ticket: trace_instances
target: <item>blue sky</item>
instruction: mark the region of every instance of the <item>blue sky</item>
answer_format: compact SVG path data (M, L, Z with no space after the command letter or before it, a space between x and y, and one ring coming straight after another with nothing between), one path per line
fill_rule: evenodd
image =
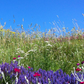
M71 31L72 28L75 27L77 31L79 26L81 28L79 29L84 29L84 0L0 0L0 22L2 25L3 27L5 21L6 23L6 24L4 28L5 29L9 29L11 25L12 29L19 29L20 29L20 33L21 31L21 25L19 26L16 25L22 24L24 29L24 31L28 31L28 28L30 32L31 30L30 28L34 27L36 25L34 24L37 24L35 28L34 29L34 31L37 31L37 27L38 28L40 32L45 32L47 28L47 32L50 30L48 29L55 28L57 32L56 31L56 35L60 35L57 30L60 29L61 31L63 27L67 28L68 26L68 29L66 29L66 32ZM30 25L32 26L29 27L29 25ZM15 19L15 23L14 21ZM40 26L40 30L39 28ZM15 30L11 30L13 31Z

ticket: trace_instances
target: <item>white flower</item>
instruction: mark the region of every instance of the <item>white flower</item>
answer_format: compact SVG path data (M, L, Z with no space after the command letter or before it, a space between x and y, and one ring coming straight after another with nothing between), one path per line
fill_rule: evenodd
M48 77L49 84L51 83L50 79Z
M17 50L17 53L15 54L22 53L26 53L24 51L19 48L15 50Z
M50 46L53 47L51 46L53 45L49 44L46 46Z
M6 84L8 84L8 82L6 82L4 74L1 70L1 69L0 67L0 71L4 80Z
M21 53L26 53L24 51L20 50Z
M29 81L25 75L25 78L28 84L29 84Z
M30 54L27 53L29 52L25 53L25 57Z
M21 50L19 47L17 50Z
M20 66L20 60L24 58L25 57L18 57L19 61L18 62L19 68Z
M44 42L49 43L49 41L46 41Z
M30 51L34 52L36 51L32 49L27 52L32 52Z
M18 77L18 72L16 72L16 77L15 75L16 79L16 84L18 83L18 79L17 75Z
M23 59L25 57L18 57L18 59Z

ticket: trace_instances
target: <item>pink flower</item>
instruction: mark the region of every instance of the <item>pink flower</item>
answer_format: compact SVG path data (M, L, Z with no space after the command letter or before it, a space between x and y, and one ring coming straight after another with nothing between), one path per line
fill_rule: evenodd
M77 66L81 64L77 63Z
M17 56L20 57L20 55Z
M84 84L84 82L80 82L80 84Z
M14 61L16 58L13 58Z
M14 71L14 72L18 72L19 74L20 70L20 69L15 68Z
M31 68L29 65L28 68Z
M36 77L37 76L42 76L38 73L36 73L32 76Z
M81 63L82 65L84 62L83 60Z

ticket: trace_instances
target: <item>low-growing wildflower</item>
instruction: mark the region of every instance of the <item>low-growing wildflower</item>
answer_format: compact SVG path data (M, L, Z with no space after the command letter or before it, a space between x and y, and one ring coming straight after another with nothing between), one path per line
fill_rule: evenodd
M37 76L42 76L38 73L36 73L32 76L36 77Z
M14 72L16 73L17 71L19 74L20 70L20 69L14 68Z
M29 65L28 68L31 68Z
M82 73L81 78L80 80L79 78L75 72L75 67L73 67L74 69L74 74L72 70L72 72L73 76L77 79L76 80L80 82L80 84L84 84L83 73L84 75L84 62L83 60L81 63L83 66L81 67L78 66L81 64L78 63L77 62L77 67L76 71L80 71L78 72Z

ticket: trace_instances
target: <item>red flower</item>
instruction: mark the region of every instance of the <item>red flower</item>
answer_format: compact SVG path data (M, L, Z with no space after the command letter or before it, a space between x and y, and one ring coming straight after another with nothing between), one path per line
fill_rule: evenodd
M16 58L13 58L14 61Z
M31 68L29 65L28 68Z
M42 76L38 73L36 73L32 76L36 77L37 76Z
M81 69L77 68L76 71L81 71Z
M14 71L15 72L19 72L17 73L21 72L20 69L15 68Z
M80 84L84 84L84 82L80 82Z

